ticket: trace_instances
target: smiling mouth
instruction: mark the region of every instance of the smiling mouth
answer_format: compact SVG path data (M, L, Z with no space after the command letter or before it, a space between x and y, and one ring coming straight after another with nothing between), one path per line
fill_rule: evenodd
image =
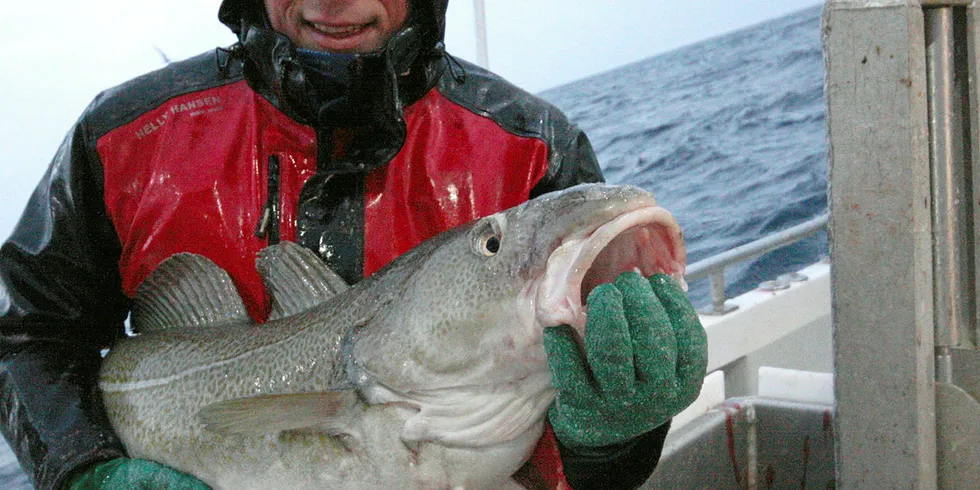
M318 33L325 36L337 39L344 39L358 36L371 28L376 24L376 20L367 23L361 24L329 25L311 22L307 22L307 26Z

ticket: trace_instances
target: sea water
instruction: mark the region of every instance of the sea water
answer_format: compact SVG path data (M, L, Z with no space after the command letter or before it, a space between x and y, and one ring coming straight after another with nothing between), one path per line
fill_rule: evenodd
M824 69L820 36L820 5L806 10L543 92L542 96L562 109L590 138L608 182L636 184L655 193L659 204L673 213L685 233L689 264L777 232L827 212L827 154L824 88ZM816 262L828 253L825 231L806 240L726 270L726 291L729 297L757 288L759 283ZM707 279L691 284L690 296L698 306L710 302Z

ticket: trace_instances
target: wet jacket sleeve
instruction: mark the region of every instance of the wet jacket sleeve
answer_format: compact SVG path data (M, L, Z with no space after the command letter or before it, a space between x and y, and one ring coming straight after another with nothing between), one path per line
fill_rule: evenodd
M589 452L576 451L558 443L566 478L571 487L576 490L623 489L637 489L649 479L659 460L670 423L670 421L648 433L621 444L593 449Z
M0 427L36 489L59 488L72 471L95 462L124 455L122 446L110 427L95 384L101 360L100 351L123 333L123 324L129 305L121 291L118 273L119 242L105 211L101 168L83 121L69 133L32 197L13 234L0 249Z
M556 128L552 127L547 129L545 133L551 133L554 140L553 150L550 152L547 173L532 190L530 197L532 199L546 193L571 187L578 184L586 183L605 182L594 151L588 138L577 126L565 123Z
M669 427L669 422L651 431L621 444L590 449L586 452L566 447L559 442L559 449L567 482L576 490L607 489L636 489L649 478L658 463ZM574 125L569 125L566 130L568 134L556 135L556 149L549 158L549 172L533 190L531 198L552 191L566 188L582 183L604 181L594 152L586 135Z

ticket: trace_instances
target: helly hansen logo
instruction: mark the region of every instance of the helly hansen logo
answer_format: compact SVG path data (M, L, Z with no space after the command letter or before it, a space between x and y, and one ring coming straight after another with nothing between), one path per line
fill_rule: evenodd
M205 109L208 108L220 110L221 99L216 96L210 96L193 100L185 103L175 104L170 106L169 111L171 114L175 114L190 111L190 116L195 116L205 112L214 112Z
M134 133L137 138L142 139L156 131L162 127L169 121L172 116L185 113L190 116L198 116L207 113L217 112L223 109L221 105L221 98L217 96L208 96L184 102L171 104L164 112L159 114L152 120L144 125Z

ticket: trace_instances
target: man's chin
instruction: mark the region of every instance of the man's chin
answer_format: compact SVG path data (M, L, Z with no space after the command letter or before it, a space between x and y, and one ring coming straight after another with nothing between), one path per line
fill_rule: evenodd
M339 37L323 35L319 33L313 33L304 37L303 42L298 44L303 48L332 53L355 54L364 54L373 52L380 48L383 43L377 34L370 29L355 35Z

